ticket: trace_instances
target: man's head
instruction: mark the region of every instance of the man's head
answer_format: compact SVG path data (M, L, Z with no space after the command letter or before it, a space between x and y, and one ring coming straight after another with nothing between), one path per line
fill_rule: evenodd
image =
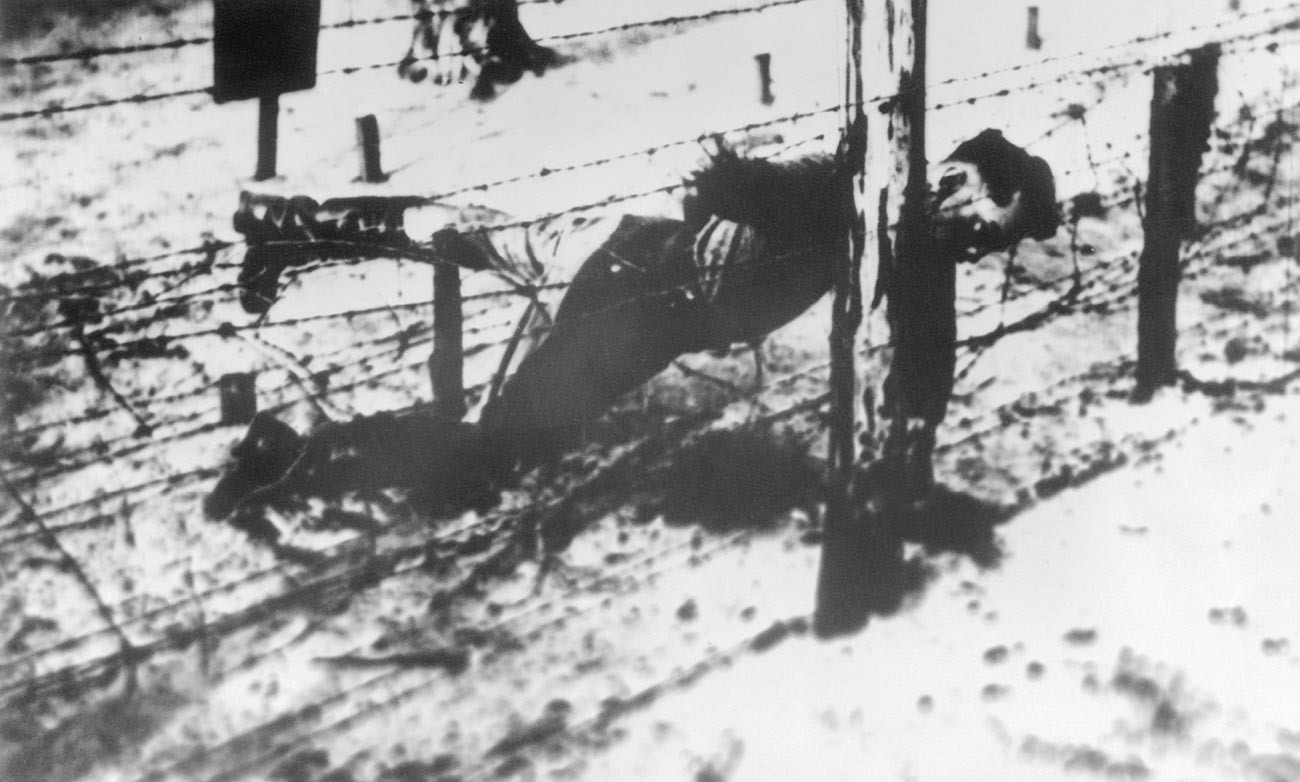
M1043 240L1053 236L1061 221L1056 201L1054 180L1049 164L1005 139L1000 131L989 129L959 145L951 155L937 166L931 178L934 184L930 211L936 237L945 249L959 260L972 261L986 254L1009 248L1024 238Z

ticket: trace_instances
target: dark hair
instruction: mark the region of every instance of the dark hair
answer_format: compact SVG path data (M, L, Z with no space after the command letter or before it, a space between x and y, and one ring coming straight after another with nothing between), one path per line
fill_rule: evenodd
M1056 203L1054 178L1050 166L1040 157L1032 156L1022 148L1006 140L1000 131L987 128L975 137L960 144L947 159L970 163L978 168L994 203L1000 206L1008 205L1017 192L1021 192L1021 202L1029 225L1028 236L1040 240L1052 237L1062 221Z
M693 227L699 227L712 215L768 231L806 233L821 236L847 229L852 212L851 180L841 176L834 157L827 155L813 155L787 162L775 162L763 159L740 157L719 139L717 152L711 155L707 164L688 179L691 190L683 205L685 221Z

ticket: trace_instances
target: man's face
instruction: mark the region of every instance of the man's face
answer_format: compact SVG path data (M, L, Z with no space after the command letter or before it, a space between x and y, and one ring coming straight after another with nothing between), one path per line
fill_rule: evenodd
M1007 203L998 204L992 196L978 166L967 161L949 160L938 165L932 175L932 192L929 211L936 238L946 250L963 261L973 261L989 253L1006 249L1027 235L1027 227L1021 201L1022 191L1015 189Z

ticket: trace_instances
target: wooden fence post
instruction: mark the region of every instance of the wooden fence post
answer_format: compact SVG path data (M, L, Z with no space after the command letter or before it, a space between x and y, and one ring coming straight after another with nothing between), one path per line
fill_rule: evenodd
M853 479L856 466L856 429L854 412L857 398L856 344L862 317L862 286L860 278L864 264L867 209L862 189L869 163L864 149L855 178L854 196L857 217L850 232L848 253L834 269L830 364L831 414L829 424L829 453L821 556L814 610L814 632L823 638L854 631L864 625L867 615L865 559L868 536L859 527L853 505ZM863 37L865 0L847 0L848 23L847 60L848 86L845 104L845 132L851 141L855 133L865 147L868 119L862 102L865 95Z
M888 519L927 496L933 485L932 458L936 429L945 416L954 383L956 328L956 265L941 255L925 212L928 186L926 148L926 0L911 0L911 22L915 39L911 69L899 67L898 92L891 120L895 183L903 183L887 291L890 341L894 348L883 390L883 413L890 423L877 469L881 479L877 501Z
M866 345L858 338L864 312L882 278L889 288L892 314L893 251L887 235L890 215L892 182L909 182L901 200L911 216L924 220L924 200L905 197L926 188L924 149L924 104L926 0L896 5L890 0L874 0L870 5L872 27L864 25L868 10L867 0L849 0L847 150L861 161L854 187L856 219L851 232L849 254L836 274L831 341L831 436L823 546L814 617L814 632L823 637L855 631L864 625L873 609L887 608L901 575L901 544L887 517L867 510L863 488L854 484L859 470L855 450L857 430L854 411L860 399L874 400L874 389L863 380L855 361ZM876 105L865 105L865 96L882 84L898 84L898 97L890 103L892 120L877 119ZM879 30L868 40L865 30Z
M256 372L245 372L243 373L229 373L221 376L218 381L221 421L222 425L245 424L251 422L257 412L256 379Z
M433 328L434 332L433 348L429 361L435 411L438 415L455 420L461 420L467 411L463 381L463 316L459 266L442 262L434 264Z
M1150 158L1144 222L1144 244L1138 266L1138 353L1135 388L1132 397L1135 402L1147 402L1158 387L1172 384L1177 380L1176 345L1176 304L1181 273L1180 256L1181 243L1195 230L1195 192L1202 155L1206 151L1214 116L1219 46L1209 45L1193 52L1189 63L1155 68L1149 134Z
M1043 42L1039 32L1039 6L1029 6L1027 10L1027 21L1026 44L1027 48L1034 50L1041 50Z
M774 96L771 87L771 57L770 53L761 53L754 56L759 69L760 89L760 100L765 105L771 105L774 101Z
M260 95L259 103L257 153L257 160L254 180L261 181L273 178L277 175L279 94Z
M361 155L361 170L360 177L361 181L371 183L378 183L386 181L388 177L383 171L381 162L379 129L376 116L371 114L356 118L356 124L358 143Z

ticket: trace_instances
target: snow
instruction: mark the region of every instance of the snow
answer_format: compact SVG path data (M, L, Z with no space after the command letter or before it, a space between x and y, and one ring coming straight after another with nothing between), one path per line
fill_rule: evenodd
M322 526L327 503L272 516L299 559L201 514L200 501L243 427L218 424L215 377L257 369L260 400L301 430L320 418L299 383L333 365L328 412L338 418L427 401L427 336L401 351L388 336L428 324L431 275L423 265L385 261L306 272L288 287L259 330L186 339L190 359L125 359L105 371L157 426L151 439L91 381L74 355L29 371L48 381L37 404L12 416L1 467L54 530L143 658L133 691L119 670L93 667L120 647L85 590L17 509L0 508L0 779L50 779L527 779L1300 780L1300 613L1295 608L1300 494L1295 389L1240 387L1229 397L1169 388L1145 406L1128 403L1136 320L1131 293L1142 222L1131 205L1078 223L1087 300L1110 308L1081 308L973 354L939 441L938 476L952 490L996 509L1000 525L954 513L946 523L988 533L992 554L908 544L923 577L896 611L847 636L821 640L808 631L818 576L819 507L794 496L770 518L737 525L664 513L689 416L705 414L726 431L824 392L825 373L779 381L825 360L830 312L823 302L769 344L769 384L754 403L672 369L614 411L555 485L528 483L484 515L423 519L399 496L341 503L381 525L374 537ZM468 220L461 208L476 204L522 220L678 182L703 159L699 135L812 111L808 118L729 135L744 152L788 157L835 148L843 88L843 6L811 0L761 13L556 42L574 61L475 105L467 88L400 82L393 67L321 76L316 89L282 97L279 178L252 183L256 106L195 96L0 124L0 280L9 286L54 270L49 252L110 262L228 239L239 191L332 196L457 193L407 216L412 237ZM931 7L930 77L935 86L929 144L934 155L990 125L1052 162L1061 198L1092 189L1121 197L1144 176L1150 63L1188 46L1269 28L1290 16L1247 1L1237 17L1224 2L1040 2L1042 51L1023 47L1024 5L936 0ZM1277 188L1258 219L1195 243L1180 297L1180 364L1201 379L1265 382L1295 369L1295 268L1276 240L1294 229L1295 151L1279 147ZM0 71L7 110L204 86L211 51L201 47ZM1030 280L1001 302L1005 257L961 269L961 337L1017 322L1062 295L1074 262L1066 229L1049 244L1022 247L1015 260ZM1202 169L1222 168L1280 112L1294 120L1294 33L1277 49L1225 55L1218 120L1233 148L1212 152ZM206 34L210 4L174 2L122 9L91 25L72 20L6 45L13 55ZM212 274L181 275L182 255L148 266L177 273L104 298L114 308L155 296L196 296L198 305L144 333L181 334L255 322L228 294L201 294L234 278L241 248L220 252ZM523 7L523 21L538 38L742 5L732 0L568 0ZM623 457L627 474L580 511L574 543L547 562L530 552L521 509L540 508ZM320 70L397 61L410 33L400 21L323 32ZM1222 170L1201 183L1201 217L1213 223L1261 204L1261 187ZM354 117L379 117L387 183L357 183ZM335 658L467 649L468 669L346 665ZM408 12L399 0L327 0L325 23ZM609 204L584 215L675 214L676 192ZM508 335L517 302L469 317L475 345ZM749 356L688 356L689 366L747 384ZM815 411L782 419L783 429L818 455L824 427ZM775 103L761 106L753 55L772 54ZM601 224L564 244L556 263L580 259L601 236ZM1099 89L1082 68L1142 59ZM500 350L470 360L467 383L486 380ZM74 343L65 329L22 342L61 351ZM491 750L531 725L537 740L510 753ZM296 322L300 318L386 305L375 315ZM1247 271L1223 261L1258 252L1263 260ZM1275 166L1264 149L1249 164L1265 175ZM1072 103L1087 107L1086 123L1061 115ZM1188 29L1139 47L1125 40ZM467 275L467 293L494 285ZM961 103L1008 87L1008 97ZM59 319L49 303L33 322Z

